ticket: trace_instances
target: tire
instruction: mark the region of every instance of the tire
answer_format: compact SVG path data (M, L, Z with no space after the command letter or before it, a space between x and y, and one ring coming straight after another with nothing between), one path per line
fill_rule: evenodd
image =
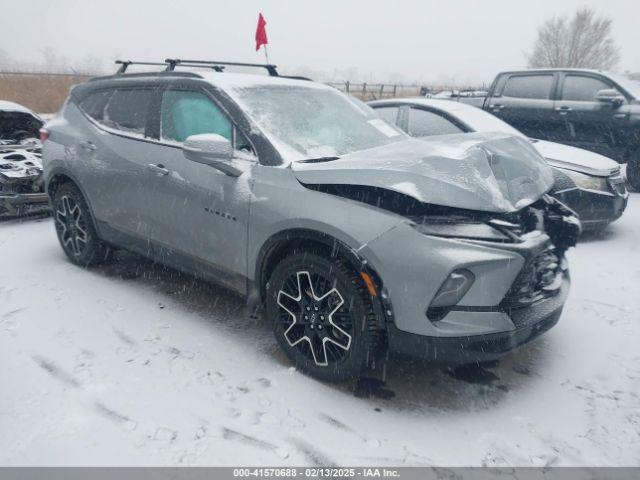
M627 165L626 176L627 174L627 180L630 185L636 192L640 192L640 149L635 151L629 159Z
M276 266L266 286L266 303L267 315L273 322L276 340L294 365L302 371L322 381L337 382L358 378L367 367L373 364L381 349L382 332L378 330L370 296L360 275L348 268L343 262L327 253L318 251L295 251Z
M96 265L107 260L110 255L110 250L106 244L100 240L97 234L94 221L87 203L79 189L73 183L65 183L56 190L53 199L53 214L56 231L61 247L72 263L84 267Z

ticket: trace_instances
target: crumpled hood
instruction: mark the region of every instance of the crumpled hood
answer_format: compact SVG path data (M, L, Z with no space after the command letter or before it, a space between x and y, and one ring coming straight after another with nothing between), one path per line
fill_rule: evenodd
M304 184L319 184L364 185L388 189L408 195L421 202L464 209L494 212L509 212L518 210L534 202L550 189L553 184L553 175L551 169L527 140L511 135L499 133L472 133L407 140L368 150L346 155L337 160L317 163L294 162L291 167L297 179Z
M550 165L561 168L572 170L590 175L600 176L605 177L619 173L620 167L618 163L611 159L602 155L586 150L553 142L541 140L531 140L537 151L547 160Z
M43 169L41 158L39 153L34 152L29 149L15 148L4 148L0 146L0 180L5 179L9 180L22 179L35 179L41 176Z

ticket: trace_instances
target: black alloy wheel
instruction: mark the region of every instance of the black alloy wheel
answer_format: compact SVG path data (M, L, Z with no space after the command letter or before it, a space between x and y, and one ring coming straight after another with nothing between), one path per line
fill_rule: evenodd
M56 190L53 200L54 220L57 236L64 252L73 263L83 266L95 265L108 259L110 252L109 248L98 237L90 211L84 197L76 186L70 183L65 183Z
M381 334L377 328L370 295L359 274L351 270L337 258L328 258L320 252L295 252L280 263L275 269L267 285L267 313L274 323L274 332L277 340L289 358L297 367L315 377L327 381L340 381L358 377L379 353Z

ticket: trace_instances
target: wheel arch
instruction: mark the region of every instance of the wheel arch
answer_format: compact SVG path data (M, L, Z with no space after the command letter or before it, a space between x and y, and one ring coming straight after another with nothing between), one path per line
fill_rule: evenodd
M75 186L80 192L84 198L89 210L89 212L94 221L96 230L100 235L99 223L96 218L89 198L85 190L82 185L74 175L64 168L56 168L51 171L48 174L45 181L45 190L49 198L49 203L53 206L53 199L58 188L63 185L69 183Z
M255 268L255 283L260 303L264 303L266 296L266 286L273 271L280 261L284 259L293 248L310 248L318 247L334 254L361 275L368 275L372 282L373 292L371 286L367 284L374 307L379 327L386 330L386 320L392 316L392 309L381 278L372 266L356 250L340 240L329 234L315 230L304 228L292 228L277 233L271 236L262 246L257 257Z
M75 176L66 169L58 167L49 172L46 177L45 184L45 190L51 200L52 200L57 189L64 183L73 183L81 192L86 200L86 194Z

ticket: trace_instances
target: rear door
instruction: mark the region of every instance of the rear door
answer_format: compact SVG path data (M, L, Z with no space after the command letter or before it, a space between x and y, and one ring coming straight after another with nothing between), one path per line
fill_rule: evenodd
M557 73L551 72L536 72L534 73L520 73L506 74L504 79L499 82L491 98L487 99L485 109L524 133L529 137L550 140L556 140L561 134L561 130L565 128L564 122L555 112L554 98L557 81Z
M559 97L556 103L556 114L563 119L565 126L563 138L557 139L561 142L596 152L614 158L622 156L626 144L624 136L624 132L629 122L628 102L618 105L597 101L596 96L597 92L604 89L616 89L615 85L605 77L594 73L566 72L560 80ZM624 94L620 91L620 96L624 98Z
M148 170L150 142L153 138L149 113L154 102L159 98L160 90L148 85L143 87L137 86L110 88L92 93L80 102L81 109L95 122L95 127L88 124L76 147L78 157L83 163L83 168L79 169L83 176L82 181L97 219L107 223L112 227L139 237L152 238L154 234L148 208L150 194L147 179L149 174Z

